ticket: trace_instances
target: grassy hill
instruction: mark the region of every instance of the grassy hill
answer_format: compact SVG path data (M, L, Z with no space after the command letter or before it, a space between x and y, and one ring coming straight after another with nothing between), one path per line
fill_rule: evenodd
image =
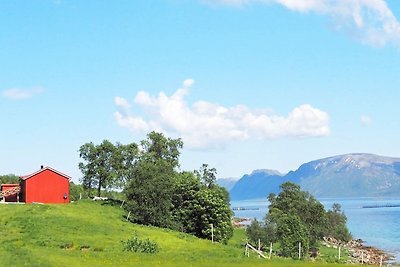
M209 241L199 239L190 235L163 229L132 224L124 219L125 213L119 207L91 201L82 201L66 205L0 205L0 266L38 266L42 267L51 266L146 266L286 266L341 266L336 264L324 264L320 262L315 263L296 261L276 258L271 260L262 260L253 255L249 258L244 256L244 249L242 245L245 237L243 230L236 231L234 237L227 245L213 244ZM130 238L134 233L141 238L148 238L158 243L160 250L157 254L136 253L123 251L123 242Z

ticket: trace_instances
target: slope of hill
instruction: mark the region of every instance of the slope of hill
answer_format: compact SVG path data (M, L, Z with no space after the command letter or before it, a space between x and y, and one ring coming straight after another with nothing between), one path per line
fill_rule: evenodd
M234 200L258 198L265 198L271 192L276 193L279 191L277 183L288 181L300 184L302 188L317 197L364 197L387 196L400 196L400 158L394 158L379 156L371 154L355 153L336 156L313 161L301 165L296 171L292 171L281 177L275 177L264 174L254 173L250 175L246 175L238 181L231 191L231 198Z
M314 266L321 266L321 262L314 263L308 262L301 262L287 259L275 258L271 260L260 260L255 253L250 253L250 259L244 256L245 233L243 229L236 229L233 239L226 245L219 244L197 238L193 236L165 229L133 224L126 221L124 211L118 206L106 205L89 200L65 205L0 205L0 266L58 267L133 266L249 266L295 266L299 267ZM134 234L142 239L149 239L158 243L160 249L159 253L155 254L138 253L123 251L123 241L128 240ZM323 264L323 266L341 266L336 264Z
M226 246L219 244L213 244L209 241L199 239L193 236L168 230L132 224L124 219L124 211L117 206L103 205L89 200L67 205L0 205L0 252L1 266L92 266L166 266L178 263L183 266L188 265L190 260L204 262L205 265L210 265L214 262L224 263L233 261L241 257L243 250L232 246ZM136 253L123 251L123 241L127 241L134 234L143 239L148 238L158 243L161 252L155 254Z

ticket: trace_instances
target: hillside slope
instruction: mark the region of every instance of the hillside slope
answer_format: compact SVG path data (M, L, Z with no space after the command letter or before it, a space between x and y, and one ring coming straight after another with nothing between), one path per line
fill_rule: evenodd
M0 205L0 266L58 267L125 266L242 266L283 266L287 267L294 266L300 267L311 266L341 266L336 264L301 262L287 259L275 258L271 260L260 260L253 252L249 258L245 257L243 245L245 241L244 230L236 229L234 237L227 245L218 244L189 235L169 230L133 224L126 221L124 211L117 206L104 205L89 200L67 205ZM130 238L134 234L143 239L148 238L158 243L160 250L157 254L136 253L123 251L123 245L121 241L125 241Z
M211 262L218 262L222 263L234 261L238 258L242 258L242 249L216 244L189 235L158 228L136 225L124 220L124 211L118 207L96 203L92 201L85 201L66 205L0 205L0 258L3 266L141 266L164 266L170 264L174 266L187 266L187 262L194 259L209 266ZM149 238L160 245L160 253L153 255L138 253L124 252L122 242L130 238L135 233L142 239Z

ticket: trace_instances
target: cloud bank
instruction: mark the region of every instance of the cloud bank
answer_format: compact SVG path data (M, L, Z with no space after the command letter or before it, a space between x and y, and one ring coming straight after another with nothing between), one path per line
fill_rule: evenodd
M139 116L132 113L131 106L127 100L118 96L113 99L118 110L114 114L117 124L134 132L142 132L146 133L153 130L163 132L168 135L182 138L186 147L199 149L223 147L227 142L237 140L245 140L250 138L265 139L273 139L285 137L319 137L329 135L329 118L328 114L307 104L294 108L286 117L259 110L251 109L243 105L228 107L204 101L198 101L190 105L184 100L194 82L191 78L184 81L182 87L169 96L162 92L155 96L151 96L148 92L142 91L138 92L134 99L134 106L141 109L143 116Z
M24 89L16 88L12 88L3 91L2 94L4 97L13 100L21 100L30 98L34 96L43 92L43 89L39 88Z
M335 30L345 33L359 40L363 43L375 46L383 46L390 43L400 48L400 23L384 0L199 0L202 2L210 4L217 4L237 6L242 6L248 4L270 4L272 3L279 4L291 10L299 12L313 12L322 15L328 16L332 19L333 25Z

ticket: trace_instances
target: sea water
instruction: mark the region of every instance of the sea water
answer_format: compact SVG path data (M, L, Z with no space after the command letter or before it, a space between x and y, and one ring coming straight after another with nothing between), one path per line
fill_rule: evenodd
M396 257L396 261L400 263L400 198L356 198L334 199L326 199L322 198L318 200L324 205L326 209L330 209L333 203L339 203L348 219L347 225L354 239L362 239L366 244L386 251L392 254ZM255 200L231 201L231 207L235 209L234 212L236 217L240 217L261 220L263 220L268 210L269 201L261 199Z

